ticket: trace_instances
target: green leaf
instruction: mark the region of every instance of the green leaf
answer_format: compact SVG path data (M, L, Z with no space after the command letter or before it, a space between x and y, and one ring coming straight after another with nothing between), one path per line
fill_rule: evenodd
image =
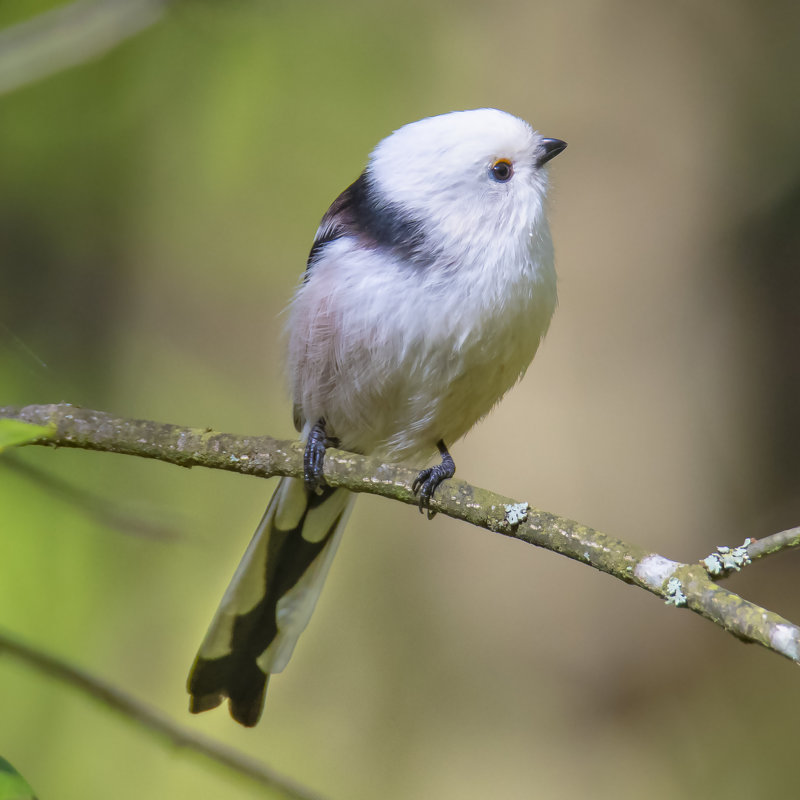
M54 425L45 427L24 422L14 419L0 419L0 454L7 448L28 443L35 440L46 439L54 435L56 429ZM0 795L0 800L4 797Z
M4 759L0 756L0 800L35 800L35 796L32 789L25 779Z

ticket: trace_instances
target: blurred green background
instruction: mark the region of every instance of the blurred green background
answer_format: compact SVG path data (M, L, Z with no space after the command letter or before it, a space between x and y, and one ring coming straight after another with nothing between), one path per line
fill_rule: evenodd
M552 225L560 277L560 306L547 340L523 383L453 451L462 477L685 561L800 523L800 53L800 6L795 2L595 2L274 2L197 0L173 5L161 21L102 57L0 97L0 405L67 401L120 414L239 432L294 435L281 365L282 313L301 274L317 223L335 195L358 175L372 146L397 126L432 113L488 105L510 110L570 147L552 166ZM0 462L0 626L121 686L187 725L245 751L330 798L788 797L797 790L796 742L800 729L800 674L795 667L659 600L550 553L376 498L361 497L319 607L287 671L273 680L260 727L243 731L222 710L190 718L183 684L198 643L269 496L272 483L109 455L28 448ZM264 797L270 794L148 736L70 690L5 657L0 660L0 750L46 799ZM796 553L759 564L726 585L796 621L800 620ZM108 502L130 524L112 525L53 489L54 478ZM3 0L0 24L18 23L55 4Z

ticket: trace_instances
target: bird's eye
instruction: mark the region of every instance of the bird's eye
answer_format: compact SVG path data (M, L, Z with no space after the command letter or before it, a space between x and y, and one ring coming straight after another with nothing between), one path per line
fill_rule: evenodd
M513 175L513 167L511 163L508 159L502 158L495 161L490 170L490 176L495 180L499 182L506 182L510 180Z

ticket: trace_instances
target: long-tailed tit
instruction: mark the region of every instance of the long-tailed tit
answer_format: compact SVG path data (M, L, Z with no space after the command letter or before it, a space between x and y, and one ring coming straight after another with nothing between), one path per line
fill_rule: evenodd
M377 145L360 177L335 200L321 221L301 284L292 302L288 326L288 372L293 393L295 425L306 440L304 480L283 477L222 601L196 657L188 682L192 713L212 709L228 696L232 717L245 726L255 725L261 714L269 675L283 670L312 613L355 497L325 484L321 465L327 444L393 461L428 458L438 448L442 462L420 472L413 487L426 509L437 486L455 473L455 465L446 447L462 437L523 376L547 330L556 305L556 277L545 207L547 180L545 165L566 147L565 141L540 136L524 121L499 110L479 109L435 116L403 126Z

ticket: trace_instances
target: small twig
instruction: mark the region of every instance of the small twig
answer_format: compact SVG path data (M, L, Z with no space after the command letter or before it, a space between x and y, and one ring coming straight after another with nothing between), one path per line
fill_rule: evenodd
M169 0L78 0L72 3L41 14L29 20L0 31L0 94L7 93L74 66L94 59L153 24L162 16Z
M750 560L754 561L770 555L782 552L800 547L800 527L795 527L790 529L761 538L753 541L748 545L747 550Z
M185 729L178 725L160 711L145 704L105 681L19 640L5 631L0 631L0 653L7 653L40 671L78 690L107 707L119 712L138 725L166 739L172 744L203 756L260 784L281 793L281 796L293 800L322 800L319 796L276 773L264 764L218 742Z
M689 565L677 562L563 517L515 501L452 478L439 487L430 507L435 511L564 555L650 592L677 606L684 606L745 641L755 642L796 662L800 662L800 628L776 614L750 602L715 583L701 564ZM186 467L202 466L264 477L278 475L303 476L303 446L298 442L279 441L268 437L249 437L146 421L116 418L108 414L63 404L0 409L0 416L55 428L53 436L30 444L65 446L153 458ZM413 505L419 502L410 489L418 471L401 464L383 464L379 460L331 449L326 452L324 465L325 479L332 486L379 495Z

